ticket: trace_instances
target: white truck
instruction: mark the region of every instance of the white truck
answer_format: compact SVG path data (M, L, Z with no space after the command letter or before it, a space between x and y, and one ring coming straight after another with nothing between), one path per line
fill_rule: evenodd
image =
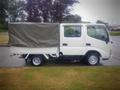
M37 66L39 66L43 64L45 60L49 60L49 59L53 58L56 60L62 60L60 59L69 60L82 60L86 62L89 65L93 66L99 64L100 60L107 60L110 58L111 54L111 43L109 34L107 29L105 25L104 24L88 23L60 23L62 24L55 23L49 24L51 23L40 24L42 23L10 23L9 26L9 37L10 37L9 41L9 45L10 45L12 50L13 50L14 55L20 54L22 58L24 58L26 62L31 61L32 65Z

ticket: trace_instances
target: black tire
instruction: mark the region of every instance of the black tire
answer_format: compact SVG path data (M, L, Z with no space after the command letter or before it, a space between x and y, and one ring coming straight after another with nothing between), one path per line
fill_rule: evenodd
M43 56L33 56L31 60L31 63L32 65L38 67L36 66L40 66L43 65L44 61Z
M99 54L94 52L93 54L92 52L87 54L85 60L86 58L86 63L91 66L94 66L99 64L100 60L100 55Z

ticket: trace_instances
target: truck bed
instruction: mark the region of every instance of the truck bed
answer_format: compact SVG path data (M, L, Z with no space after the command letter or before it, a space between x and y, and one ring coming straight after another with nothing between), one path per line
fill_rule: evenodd
M26 47L28 48L24 47L10 47L11 53L18 54L57 54L59 52L59 48L57 47L53 47L39 48L30 48Z

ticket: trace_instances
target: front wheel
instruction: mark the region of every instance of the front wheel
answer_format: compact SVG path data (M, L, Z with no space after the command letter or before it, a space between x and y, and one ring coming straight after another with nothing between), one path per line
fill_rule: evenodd
M86 63L89 65L94 66L99 64L100 59L100 55L96 53L89 53L88 55L87 53L86 59Z
M43 57L41 56L34 56L31 61L32 65L34 66L38 66L42 65L44 61L43 62Z

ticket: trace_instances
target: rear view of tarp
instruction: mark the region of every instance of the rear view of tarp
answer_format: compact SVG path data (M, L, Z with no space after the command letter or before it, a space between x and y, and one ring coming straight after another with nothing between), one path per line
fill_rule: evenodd
M10 46L25 47L39 48L40 47L58 47L59 45L59 24L55 23L48 24L34 23L11 23L7 26L9 26L9 44Z

